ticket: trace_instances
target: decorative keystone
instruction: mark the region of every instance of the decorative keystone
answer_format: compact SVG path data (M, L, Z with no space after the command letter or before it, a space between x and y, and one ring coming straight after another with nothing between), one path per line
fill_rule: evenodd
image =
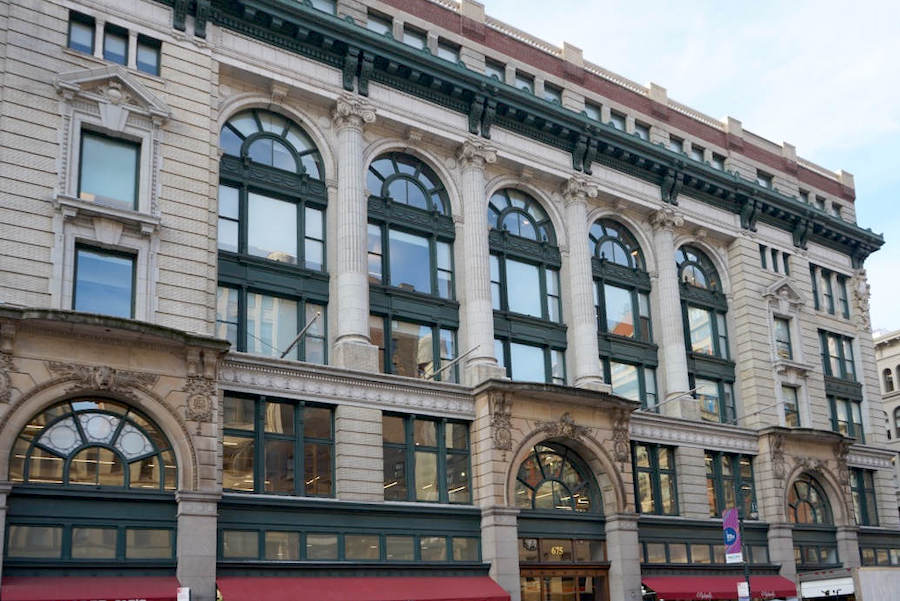
M339 130L348 127L362 129L365 124L369 124L375 122L376 112L375 107L357 96L350 94L343 94L336 100L336 105L332 112L332 120L336 129Z
M457 151L457 158L463 168L473 167L483 169L486 164L492 164L496 162L497 158L497 153L496 149L478 138L471 137L466 139Z

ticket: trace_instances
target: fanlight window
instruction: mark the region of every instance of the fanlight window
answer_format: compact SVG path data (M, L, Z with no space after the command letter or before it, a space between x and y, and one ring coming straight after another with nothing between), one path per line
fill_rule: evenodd
M708 257L700 250L690 246L683 246L677 250L675 255L680 281L696 287L713 291L721 291L721 286L716 269Z
M559 510L583 512L600 511L599 495L586 468L574 452L563 446L547 443L536 444L529 456L522 462L517 475L515 498L516 506L522 508L545 510Z
M300 174L306 174L311 178L323 180L323 172L320 153L307 134L296 124L280 115L266 111L251 109L234 115L222 128L220 138L220 146L225 154L249 159L257 163Z
M137 489L172 490L176 489L176 462L171 446L160 430L149 420L124 404L104 399L78 399L57 404L32 418L17 438L10 462L10 479L14 481L41 484L89 485Z
M389 198L393 201L428 211L435 211L440 214L447 215L451 213L446 191L439 178L429 166L415 157L399 153L389 153L374 160L368 169L367 184L370 195L382 198Z
M594 223L589 232L589 243L592 254L597 258L633 269L646 270L641 250L636 240L629 230L617 222L607 219L600 219Z
M831 513L826 496L817 482L808 476L803 476L793 483L788 496L789 518L792 523L799 524L824 524L829 525L833 523Z
M496 192L490 199L488 210L488 216L490 227L500 230L504 230L516 236L540 242L548 242L555 245L555 235L549 217L539 203L529 195L519 190L507 188Z

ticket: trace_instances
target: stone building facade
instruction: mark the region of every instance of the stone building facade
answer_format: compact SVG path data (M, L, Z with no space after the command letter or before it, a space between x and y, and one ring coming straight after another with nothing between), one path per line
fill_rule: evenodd
M881 391L883 399L884 417L886 422L888 446L900 452L898 434L900 434L900 387L897 379L900 375L900 332L889 332L889 333L874 337L876 362L880 379ZM894 463L897 470L897 476L900 480L900 467L895 459Z
M636 600L675 577L740 579L741 567L724 562L721 513L741 504L746 558L755 581L818 597L823 578L864 600L898 585L900 517L872 341L864 260L883 240L855 223L853 175L829 171L745 130L734 117L720 122L587 61L575 46L555 47L487 16L479 3L422 0L277 2L273 0L13 0L0 6L0 149L0 478L3 599L26 599L34 578L83 579L142 578L142 586L180 584L200 601L252 599L267 587L313 595L320 578L398 577L410 587L427 575L463 598L464 584L504 599L487 574L513 599Z

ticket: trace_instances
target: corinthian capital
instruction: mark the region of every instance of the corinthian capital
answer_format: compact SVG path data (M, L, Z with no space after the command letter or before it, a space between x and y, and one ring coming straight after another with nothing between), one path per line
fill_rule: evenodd
M583 176L574 176L567 180L563 183L561 192L564 200L567 205L573 203L584 203L590 198L595 198L598 194L598 187Z
M482 168L487 164L491 164L497 161L497 150L479 138L470 137L457 149L457 158L463 168L472 167Z
M346 127L351 127L361 129L364 124L375 122L375 108L370 104L358 96L351 94L342 94L337 100L335 107L332 112L332 119L336 129L342 129Z
M672 229L680 227L684 224L684 218L678 211L671 207L665 207L658 210L650 216L650 223L653 228L657 230L664 229Z

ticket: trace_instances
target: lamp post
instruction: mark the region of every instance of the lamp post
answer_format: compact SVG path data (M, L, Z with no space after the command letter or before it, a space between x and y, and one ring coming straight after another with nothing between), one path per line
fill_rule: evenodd
M738 513L739 529L740 535L743 569L745 582L747 584L748 598L752 599L752 594L750 578L750 567L747 555L745 551L747 547L744 536L744 510L745 506L743 485L737 488ZM750 519L757 519L758 513L755 500L751 500Z

